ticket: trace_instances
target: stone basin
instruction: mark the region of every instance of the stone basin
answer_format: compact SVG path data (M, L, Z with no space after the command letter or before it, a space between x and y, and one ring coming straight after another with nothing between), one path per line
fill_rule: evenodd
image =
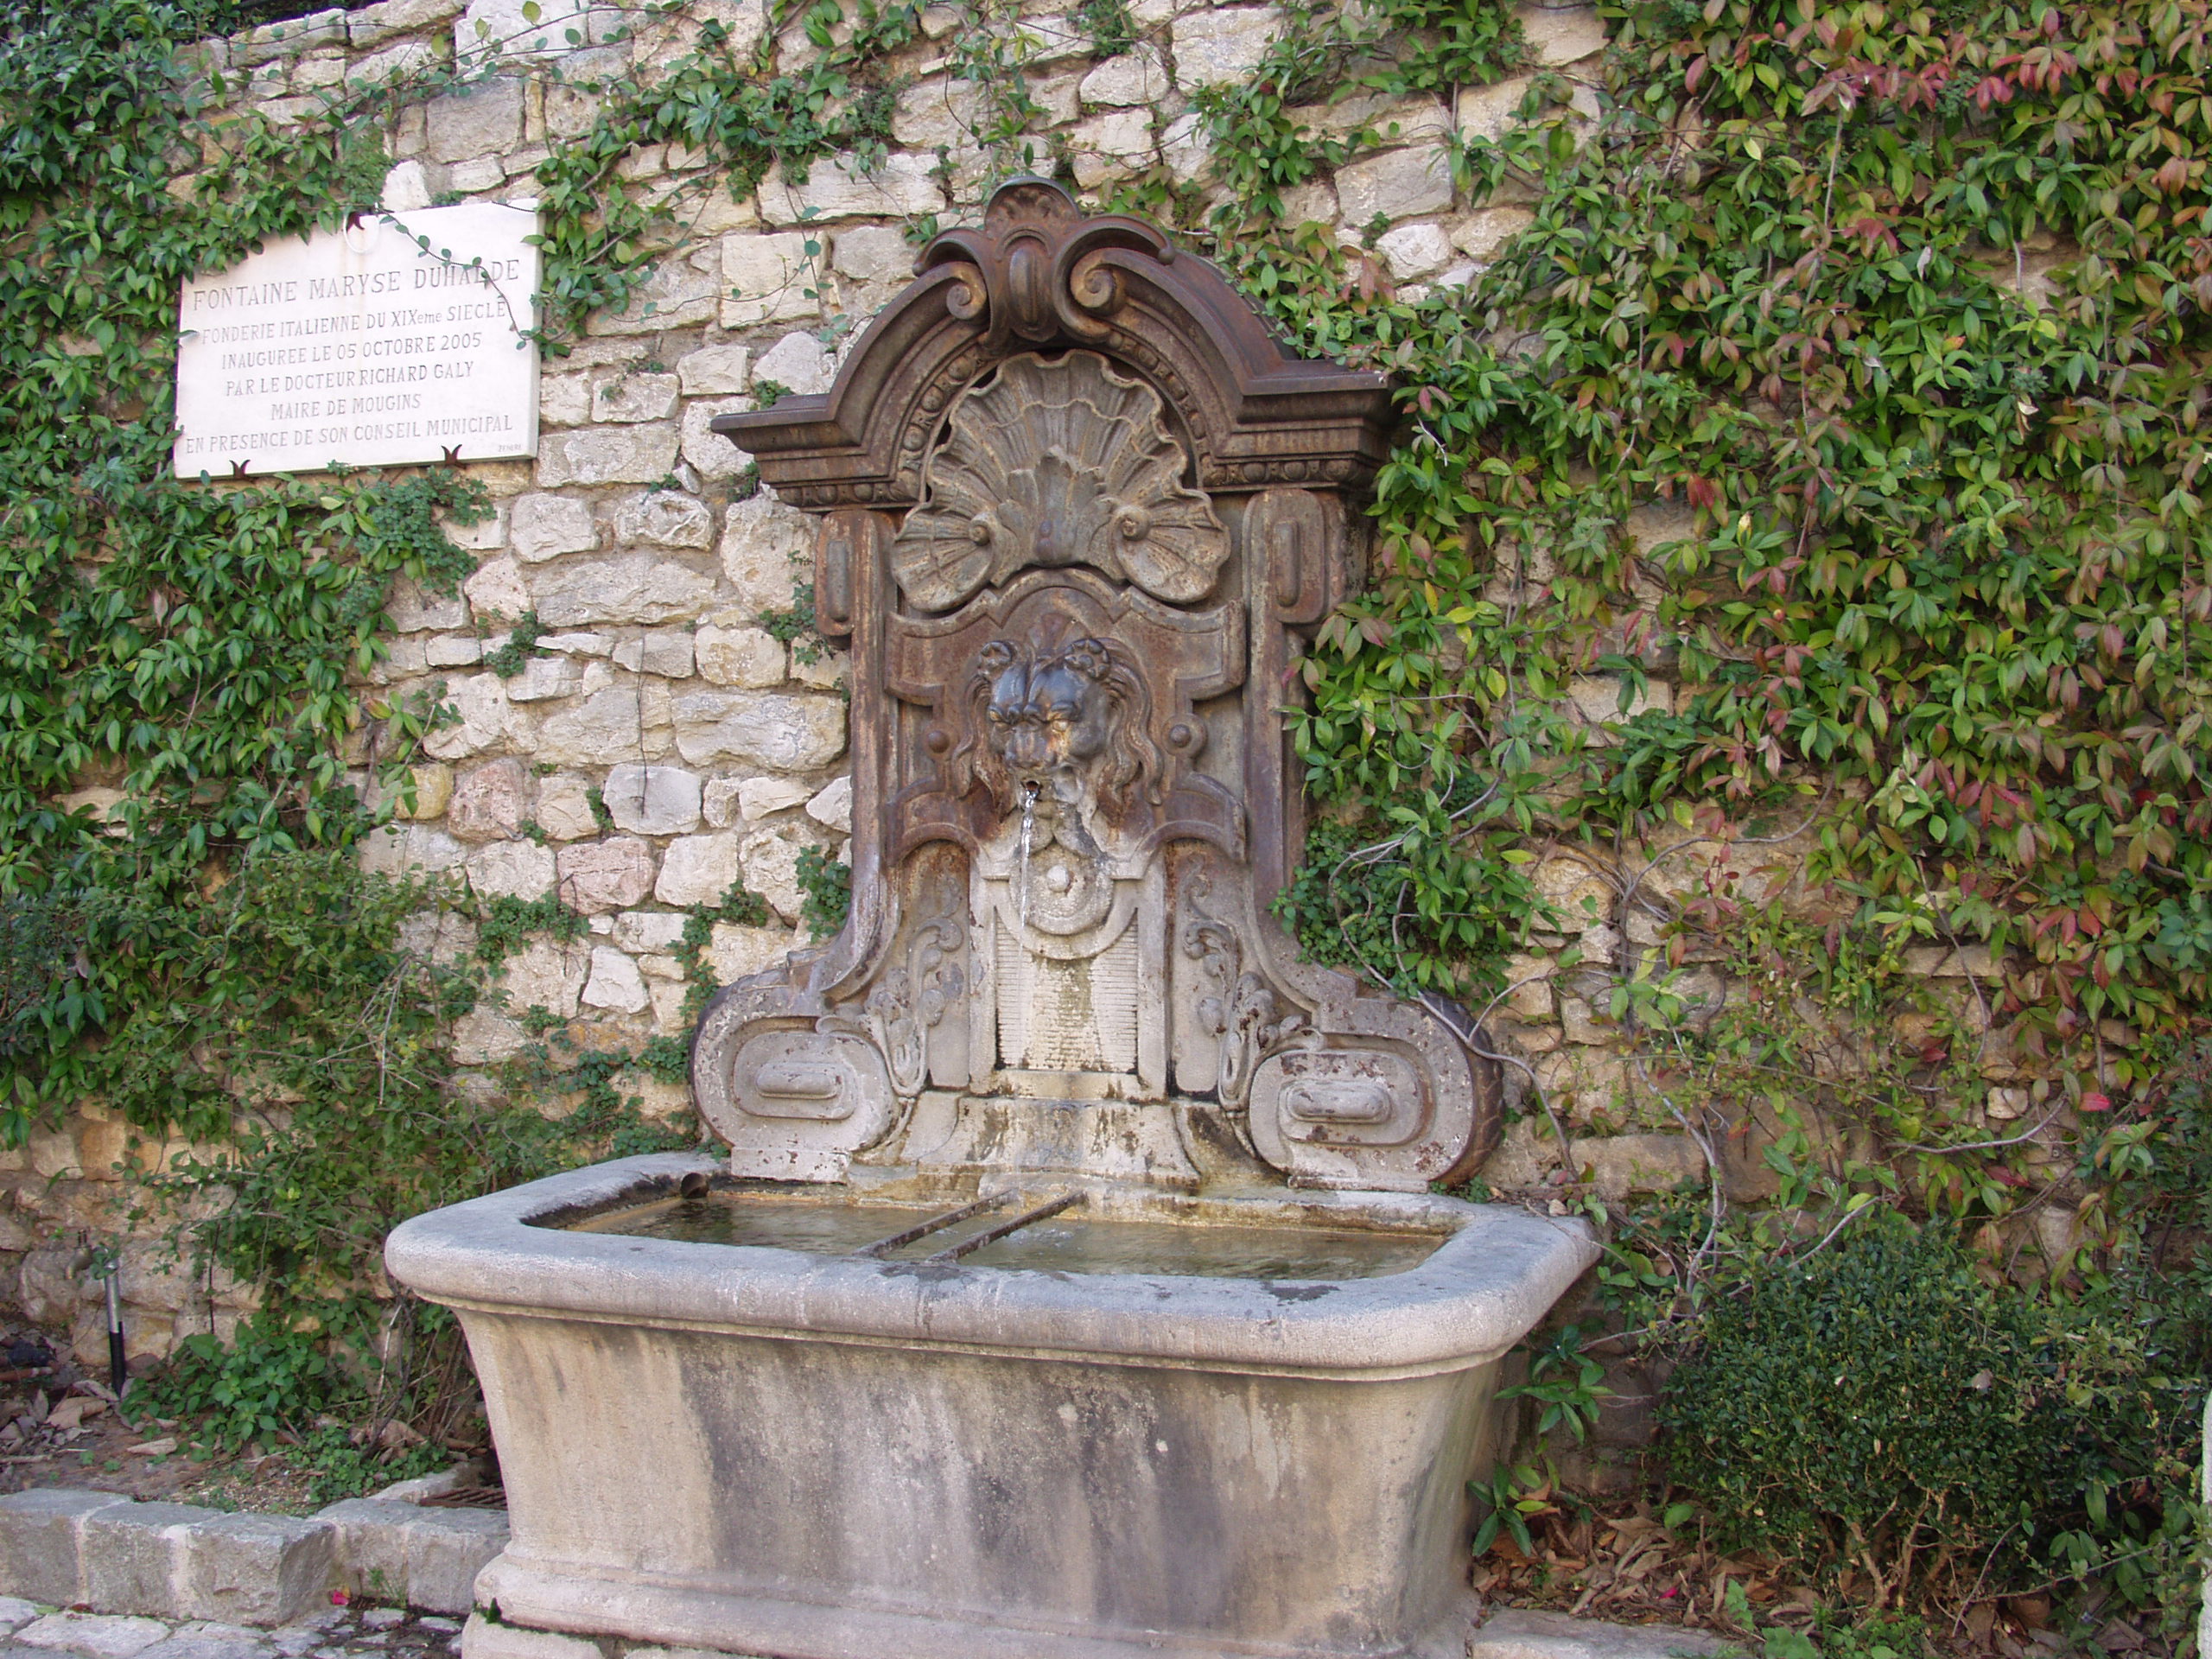
M1053 1269L855 1255L846 1240L959 1206L965 1195L726 1185L711 1196L741 1232L748 1205L766 1213L764 1231L842 1249L703 1243L610 1230L624 1212L668 1212L675 1183L718 1167L702 1156L669 1154L613 1160L414 1218L391 1235L386 1257L394 1278L460 1313L483 1386L507 1484L513 1541L478 1580L478 1600L505 1624L798 1659L1161 1655L1365 1656L1463 1653L1473 1605L1465 1584L1470 1476L1487 1455L1499 1358L1595 1257L1579 1224L1423 1194L1333 1192L1206 1197L1084 1189L1078 1206L1094 1224L1281 1236L1284 1263L1356 1240L1396 1254L1362 1277L1258 1277Z

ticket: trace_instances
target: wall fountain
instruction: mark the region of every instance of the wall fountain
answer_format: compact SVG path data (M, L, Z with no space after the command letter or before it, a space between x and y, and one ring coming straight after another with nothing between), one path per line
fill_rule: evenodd
M1019 180L995 195L981 226L939 235L825 393L716 420L785 499L817 514L817 618L852 651L853 906L839 936L718 995L693 1041L696 1103L729 1154L621 1159L415 1218L389 1241L393 1276L461 1314L508 1483L513 1541L480 1577L467 1659L531 1659L534 1630L795 1659L1464 1655L1470 1478L1486 1464L1498 1362L1595 1256L1576 1224L1432 1195L1474 1172L1499 1135L1498 1080L1438 1015L1305 963L1267 912L1304 832L1281 719L1300 643L1357 574L1362 522L1348 505L1384 456L1389 397L1382 377L1296 358L1215 269L1132 217L1084 217L1055 185Z

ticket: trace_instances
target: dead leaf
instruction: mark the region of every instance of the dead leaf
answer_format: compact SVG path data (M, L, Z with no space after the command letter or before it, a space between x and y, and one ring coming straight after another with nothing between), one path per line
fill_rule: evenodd
M175 1436L166 1436L126 1447L128 1454L150 1457L166 1456L176 1451L179 1442Z
M83 1396L73 1396L64 1399L54 1406L46 1416L46 1427L65 1432L76 1429L88 1418L97 1416L109 1408L106 1402Z

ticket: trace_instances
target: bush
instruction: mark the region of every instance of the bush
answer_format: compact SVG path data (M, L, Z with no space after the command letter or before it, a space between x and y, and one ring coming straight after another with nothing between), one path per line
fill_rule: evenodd
M2050 1322L2027 1297L1992 1292L1954 1245L1897 1221L1872 1217L1854 1236L1801 1262L1777 1264L1707 1313L1700 1341L1673 1379L1660 1412L1670 1475L1713 1511L1723 1543L1778 1554L1814 1573L1863 1568L1874 1578L1875 1602L1904 1596L1916 1571L1929 1578L1962 1570L2001 1585L2005 1567L2024 1564L2066 1484L2074 1433L2063 1395L2049 1388L2044 1352Z

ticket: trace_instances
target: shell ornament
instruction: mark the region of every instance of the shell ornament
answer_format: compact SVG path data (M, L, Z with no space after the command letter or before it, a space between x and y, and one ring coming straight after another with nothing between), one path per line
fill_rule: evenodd
M1011 358L989 382L962 396L927 466L924 501L910 515L891 551L892 569L906 599L927 612L948 611L988 584L1000 585L1026 568L1084 564L1173 604L1205 599L1229 552L1229 537L1205 496L1182 485L1188 456L1164 423L1161 397L1149 385L1119 376L1096 353L1074 352L1053 361L1034 353Z

